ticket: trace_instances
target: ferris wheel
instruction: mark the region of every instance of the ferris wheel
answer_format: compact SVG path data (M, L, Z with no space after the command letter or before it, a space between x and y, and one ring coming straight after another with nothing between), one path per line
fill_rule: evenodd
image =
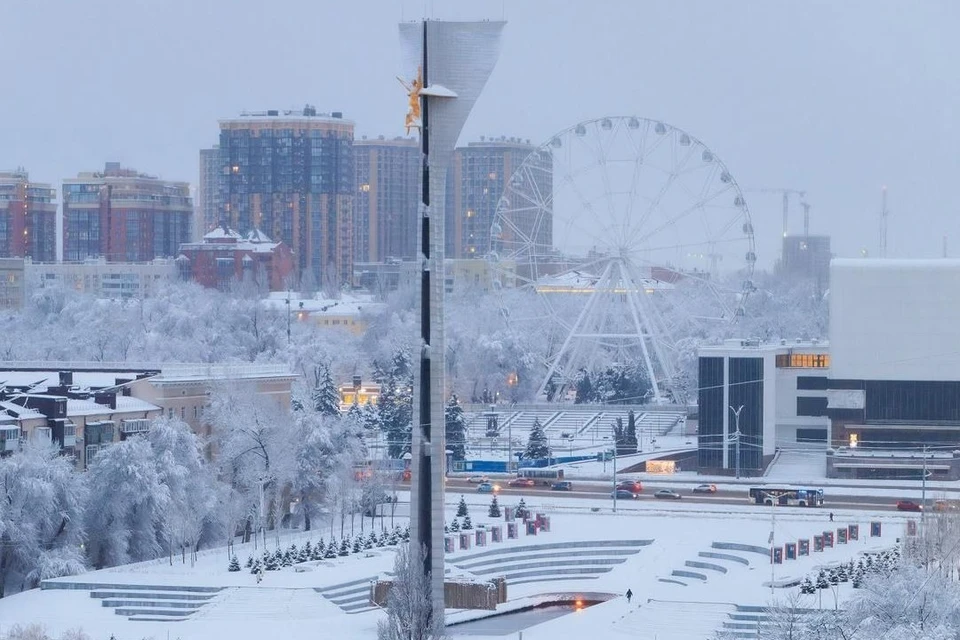
M735 323L751 290L756 259L753 227L744 197L735 179L715 153L693 136L666 123L630 116L586 120L553 136L527 156L506 185L492 222L489 258L501 311L512 330L541 339L544 369L539 396L551 389L570 389L580 371L592 371L612 362L635 364L647 378L653 401L683 401L676 393L678 339L705 334L708 323ZM566 393L553 393L553 399L564 400Z

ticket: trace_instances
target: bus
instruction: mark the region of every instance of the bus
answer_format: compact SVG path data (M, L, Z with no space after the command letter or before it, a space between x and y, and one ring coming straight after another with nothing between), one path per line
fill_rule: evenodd
M749 497L752 502L759 504L785 506L816 507L823 507L823 490L817 488L790 486L762 486L749 488Z
M518 470L517 478L533 478L538 484L549 485L564 479L564 473L562 469L534 468L522 468Z

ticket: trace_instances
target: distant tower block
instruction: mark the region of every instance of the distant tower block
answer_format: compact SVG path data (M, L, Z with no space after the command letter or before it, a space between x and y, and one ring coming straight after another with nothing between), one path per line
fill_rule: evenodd
M488 21L472 22L424 21L399 25L404 58L403 73L410 103L405 125L419 128L422 157L420 224L421 283L420 308L421 349L415 373L412 445L411 524L411 544L425 546L424 571L432 574L431 593L435 614L442 617L445 606L444 585L444 485L445 471L444 406L445 402L443 309L444 215L446 176L457 139L499 56L500 38L505 23Z

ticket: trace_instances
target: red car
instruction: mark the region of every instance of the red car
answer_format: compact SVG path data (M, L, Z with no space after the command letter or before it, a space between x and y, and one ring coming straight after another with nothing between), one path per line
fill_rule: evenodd
M536 484L534 479L530 478L515 478L508 483L508 487L532 487Z
M901 500L896 503L897 510L902 511L906 511L917 512L922 511L922 506L912 501L908 500Z
M616 485L616 490L628 491L634 494L638 494L642 492L643 487L641 481L622 481Z

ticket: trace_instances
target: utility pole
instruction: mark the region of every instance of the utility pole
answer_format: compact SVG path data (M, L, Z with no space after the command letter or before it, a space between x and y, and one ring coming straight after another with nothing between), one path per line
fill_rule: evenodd
M740 445L741 433L739 427L739 421L740 415L745 405L741 405L736 409L732 406L728 406L735 416L735 432L733 437L735 441L736 450L735 451L735 475L736 479L740 479Z
M291 340L291 295L290 289L288 288L287 294L285 302L286 302L287 314L287 326L286 330L288 346L290 344Z
M922 485L921 512L921 526L925 520L926 504L926 491L927 469L927 456L928 446L924 444L923 449Z
M809 233L810 211L811 205L802 199L800 203L803 209L804 213L803 225L804 233L803 232L804 238L809 238Z
M612 483L613 487L613 512L617 514L617 481L616 477L617 469L617 451L616 442L614 443L613 458L613 479Z

